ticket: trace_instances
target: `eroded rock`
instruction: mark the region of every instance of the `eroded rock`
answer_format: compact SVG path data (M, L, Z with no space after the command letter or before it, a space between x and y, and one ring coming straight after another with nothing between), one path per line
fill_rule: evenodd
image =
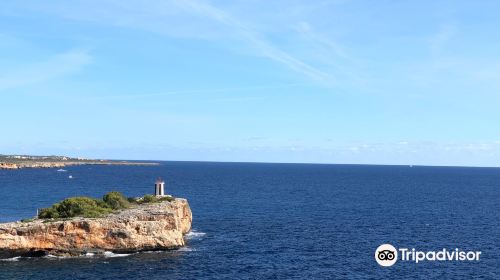
M166 250L179 248L185 245L184 235L191 230L192 214L187 200L178 198L171 202L145 204L100 218L76 218L60 221L37 220L25 223L19 222L0 224L0 258L7 258L19 256L68 255L74 256L89 253L101 253L107 251L118 253L151 250Z

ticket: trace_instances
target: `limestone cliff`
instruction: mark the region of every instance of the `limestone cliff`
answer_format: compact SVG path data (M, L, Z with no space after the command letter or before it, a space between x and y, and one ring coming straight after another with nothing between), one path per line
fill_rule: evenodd
M105 251L111 251L116 253L149 250L160 250L175 249L185 245L183 235L191 230L192 214L187 200L178 198L171 202L166 202L145 204L100 218L77 218L61 221L49 221L37 220L25 223L21 222L0 224L0 258L6 258L18 256L38 256L46 254L57 255L79 255L87 253L101 253Z

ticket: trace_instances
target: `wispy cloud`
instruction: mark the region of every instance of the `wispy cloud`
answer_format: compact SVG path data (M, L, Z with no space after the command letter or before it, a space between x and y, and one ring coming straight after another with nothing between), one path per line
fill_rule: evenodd
M22 66L15 69L1 69L4 74L0 74L0 91L6 90L42 82L66 75L77 71L92 61L91 55L85 50L72 50L55 55L43 61Z
M309 78L322 84L331 85L336 84L336 77L330 72L320 68L283 48L266 38L266 34L254 27L255 21L247 22L241 19L240 15L232 13L211 3L193 0L181 1L177 0L158 2L148 1L146 6L132 1L118 1L77 2L76 7L62 4L54 7L38 7L38 9L69 19L80 20L126 28L143 30L165 36L230 42L236 40L243 44L245 51L252 49L252 55L265 57ZM99 12L91 5L100 5Z
M266 57L282 64L289 68L306 76L314 80L327 84L334 84L334 78L327 73L322 71L287 52L279 48L267 40L263 39L262 35L250 28L250 27L227 12L210 4L190 0L188 1L177 1L178 5L189 7L194 12L200 14L227 26L231 27L239 36L247 42L262 55Z
M349 59L349 55L347 54L345 49L336 42L328 37L321 34L314 30L310 23L305 21L302 21L297 25L296 30L307 39L310 41L314 41L326 47L338 57L345 59Z

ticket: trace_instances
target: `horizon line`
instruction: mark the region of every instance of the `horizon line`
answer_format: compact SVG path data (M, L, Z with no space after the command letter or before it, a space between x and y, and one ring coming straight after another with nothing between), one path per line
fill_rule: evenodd
M217 160L186 160L164 159L134 159L112 158L97 158L81 156L56 155L38 154L4 154L0 153L0 156L24 156L47 157L58 157L79 158L83 158L89 160L98 160L121 161L131 161L154 162L176 162L221 163L240 163L263 164L291 164L324 165L350 165L373 166L396 166L419 167L450 167L473 168L500 168L500 166L470 165L444 165L435 164L437 165L429 164L401 164L379 163L337 163L329 162L331 163L321 162L291 162L269 161L239 161L237 160L233 161L229 160L225 161Z
M421 164L404 164L364 163L335 163L313 162L290 162L268 161L237 161L205 160L173 160L175 159L167 160L161 160L139 159L118 159L108 158L103 160L120 161L128 161L163 162L181 162L204 163L238 163L261 164L277 164L316 165L349 165L372 166L395 166L418 167L450 167L473 168L500 168L500 166L466 165L443 165ZM93 160L99 160L98 158Z

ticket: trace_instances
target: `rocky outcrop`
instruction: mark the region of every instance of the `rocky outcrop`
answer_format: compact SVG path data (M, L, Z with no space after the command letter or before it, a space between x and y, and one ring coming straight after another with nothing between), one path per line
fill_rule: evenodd
M152 250L166 250L179 248L185 245L184 235L191 230L192 214L187 200L178 198L171 202L166 202L145 204L100 218L77 218L61 221L51 221L37 220L30 222L17 222L0 224L0 258L8 258L18 256L42 256L48 254L60 256L74 256L89 253L103 253L107 251L118 253Z
M0 169L17 169L19 168L17 164L4 162L0 162Z

